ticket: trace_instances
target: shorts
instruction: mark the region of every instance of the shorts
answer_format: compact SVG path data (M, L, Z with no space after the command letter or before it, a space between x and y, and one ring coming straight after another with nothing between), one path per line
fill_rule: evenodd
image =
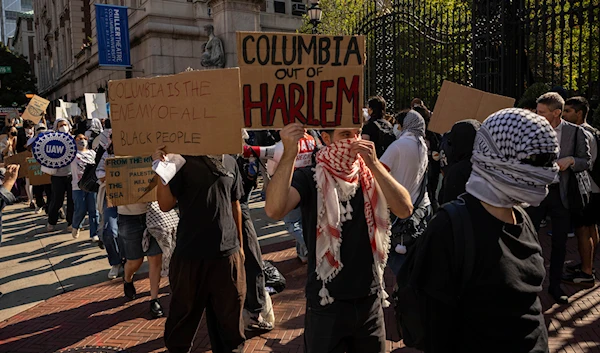
M596 225L600 222L600 193L592 193L591 196L590 202L583 211L576 213L572 213L572 223L574 228L584 227Z
M146 228L146 214L138 215L124 215L118 214L118 224L119 238L121 238L124 246L125 254L125 258L128 260L135 260L142 259L146 256L153 256L161 254L163 253L155 238L150 235L150 245L148 251L144 253L142 246L142 240L144 232Z

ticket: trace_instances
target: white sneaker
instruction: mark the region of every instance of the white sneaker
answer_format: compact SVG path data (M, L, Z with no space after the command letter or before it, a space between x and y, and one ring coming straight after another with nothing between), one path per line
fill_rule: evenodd
M43 208L41 207L36 207L35 211L33 212L36 214L40 214L43 210Z
M574 232L570 232L569 234L568 232L568 238L574 238L575 237L575 233Z
M72 232L73 230L73 229L72 225L68 225L67 230L68 232Z
M99 237L96 235L94 235L91 239L92 242L97 243L100 241Z
M46 229L46 231L51 232L55 230L55 226L50 224L47 224Z
M80 233L80 229L78 229L72 228L72 236L75 240L76 239L79 237Z
M118 277L119 271L121 266L119 265L113 265L110 270L108 274L108 278L110 279L114 279Z

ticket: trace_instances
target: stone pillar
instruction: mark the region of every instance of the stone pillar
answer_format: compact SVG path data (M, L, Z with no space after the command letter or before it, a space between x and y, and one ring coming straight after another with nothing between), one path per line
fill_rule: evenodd
M222 40L226 57L226 67L234 67L238 66L237 57L237 52L236 31L260 31L260 5L265 0L210 0L208 3L212 10L212 14L214 30L215 35Z

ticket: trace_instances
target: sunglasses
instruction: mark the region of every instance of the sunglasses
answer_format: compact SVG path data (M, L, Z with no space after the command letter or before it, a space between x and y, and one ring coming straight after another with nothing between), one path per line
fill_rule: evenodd
M557 155L553 153L544 153L533 155L521 160L522 163L530 165L536 167L552 167L554 163L555 163L557 159Z

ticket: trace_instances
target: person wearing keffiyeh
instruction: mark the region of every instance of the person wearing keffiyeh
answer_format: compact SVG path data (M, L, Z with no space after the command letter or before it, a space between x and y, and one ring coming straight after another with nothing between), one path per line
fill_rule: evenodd
M289 124L280 133L284 147L284 152L277 169L267 189L265 211L270 218L279 219L297 206L301 207L304 226L303 233L308 249L308 278L306 288L307 305L305 333L305 345L307 353L339 351L385 352L385 331L382 307L389 305L384 288L383 275L389 247L390 226L389 211L403 218L412 214L412 205L408 191L395 181L378 160L374 143L360 138L360 129L342 129L322 131L322 137L326 146L316 154L316 166L294 170L294 164L299 150L298 141L304 136L305 130L301 124Z

